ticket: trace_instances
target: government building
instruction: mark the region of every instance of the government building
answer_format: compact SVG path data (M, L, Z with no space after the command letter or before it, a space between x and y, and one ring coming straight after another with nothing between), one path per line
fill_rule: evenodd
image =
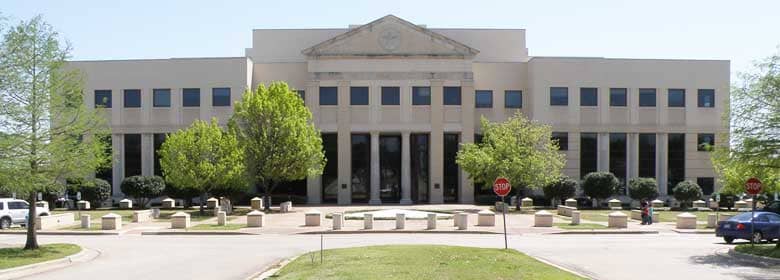
M520 111L528 117L551 126L567 161L564 174L577 179L592 171L610 171L623 182L636 177L655 177L663 200L671 193L671 187L683 180L697 181L707 195L719 189L705 144L726 142L719 136L729 130L721 120L729 99L730 73L729 60L638 59L591 57L529 57L524 29L433 29L389 15L369 23L341 29L253 29L253 42L242 57L73 61L69 65L85 73L84 95L87 106L101 109L112 129L113 166L96 174L112 183L114 198L121 198L120 181L127 176L161 174L157 153L167 134L188 126L195 120L217 119L224 125L245 90L275 81L285 81L297 90L314 116L314 122L321 131L327 163L323 175L287 184L278 191L303 202L337 204L386 204L469 203L494 199L491 191L475 186L454 162L460 143L480 141L480 117L499 122Z

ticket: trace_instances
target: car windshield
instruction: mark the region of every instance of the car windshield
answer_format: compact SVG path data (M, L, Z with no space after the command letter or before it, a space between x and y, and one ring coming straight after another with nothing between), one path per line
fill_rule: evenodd
M729 220L734 221L743 222L750 221L751 213L749 212L745 213L743 213L735 216L729 219ZM756 213L757 216L760 213Z

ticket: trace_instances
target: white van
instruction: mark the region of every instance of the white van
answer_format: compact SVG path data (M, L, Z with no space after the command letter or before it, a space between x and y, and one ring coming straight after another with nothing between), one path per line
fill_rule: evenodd
M29 203L23 200L8 198L0 198L0 229L5 229L9 228L14 224L25 225L27 222L27 218L29 210ZM36 214L39 216L46 216L50 214L47 204L44 201L36 203Z

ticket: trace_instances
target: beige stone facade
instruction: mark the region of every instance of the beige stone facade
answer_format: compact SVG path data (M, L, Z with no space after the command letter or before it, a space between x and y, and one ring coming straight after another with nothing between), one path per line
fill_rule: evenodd
M578 179L587 171L620 171L622 178L655 177L663 194L668 194L667 181L685 179L707 183L715 176L706 151L699 151L699 138L715 135L714 143L724 142L719 135L728 131L721 120L729 96L730 61L553 57L529 57L523 29L431 29L388 15L368 24L341 29L253 29L253 46L246 49L246 57L102 61L73 61L70 65L85 72L85 100L90 107L105 101L94 94L110 95L111 107L102 109L113 130L114 165L109 174L118 197L121 179L132 174L155 175L155 148L166 134L189 125L193 120L217 118L224 125L232 111L232 105L245 89L274 81L286 81L301 93L321 132L333 135L337 165L330 174L306 179L304 198L309 203L472 203L481 195L463 172L452 167L452 149L444 141L473 142L479 134L479 117L500 122L518 111L567 135L565 174ZM552 105L552 88L567 88L566 105ZM127 108L127 89L140 90L140 106ZM612 144L611 139L622 139L626 145ZM585 152L580 143L590 144ZM360 138L366 145L355 145ZM352 162L367 164L353 167ZM128 102L134 102L133 90ZM582 140L587 136L596 142ZM199 103L192 106L196 95Z

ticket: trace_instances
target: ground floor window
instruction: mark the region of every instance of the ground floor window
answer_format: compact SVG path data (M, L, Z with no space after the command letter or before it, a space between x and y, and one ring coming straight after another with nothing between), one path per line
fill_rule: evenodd
M154 155L154 174L157 176L163 176L162 170L160 164L160 158L159 151L167 136L167 134L155 134L153 135Z
M655 166L656 162L656 139L655 134L639 134L639 138L638 157L638 167L639 177L650 178L655 178L656 174Z
M101 168L98 168L95 173L95 177L99 179L103 179L113 186L113 155L112 138L110 134L101 137L100 141L104 143L105 147L105 154L109 157L109 161L107 165ZM112 196L113 194L113 187L112 189Z
M456 163L456 157L459 147L459 134L449 133L444 133L444 144L443 151L444 155L443 162L444 167L443 172L443 194L444 202L451 203L458 202L458 198L459 194L458 191L460 183L459 169Z
M677 184L685 179L685 134L668 134L668 169L667 194L673 194L673 189Z
M411 186L411 195L414 203L428 202L430 178L429 167L429 142L430 134L424 134L410 134L410 154Z
M712 177L700 177L698 178L697 179L697 183L701 188L704 195L711 195L714 191L714 178Z
M394 203L400 202L401 196L401 163L402 159L401 139L401 135L382 135L380 138L380 143L379 147L380 151L380 198L383 203Z
M620 182L622 193L626 194L626 180L627 162L626 158L627 154L627 135L624 133L610 133L609 138L609 170L617 177Z
M142 159L141 134L124 134L124 155L125 163L124 169L125 173L124 176L128 177L142 174Z
M596 133L581 133L580 150L580 175L582 179L589 173L597 171L598 159L598 142Z
M322 203L336 203L338 196L338 141L336 133L322 133L322 143L325 157L327 161L322 174L321 177Z
M370 190L370 174L371 154L370 149L371 143L370 134L351 134L351 174L352 202L357 203L363 203L368 202Z

